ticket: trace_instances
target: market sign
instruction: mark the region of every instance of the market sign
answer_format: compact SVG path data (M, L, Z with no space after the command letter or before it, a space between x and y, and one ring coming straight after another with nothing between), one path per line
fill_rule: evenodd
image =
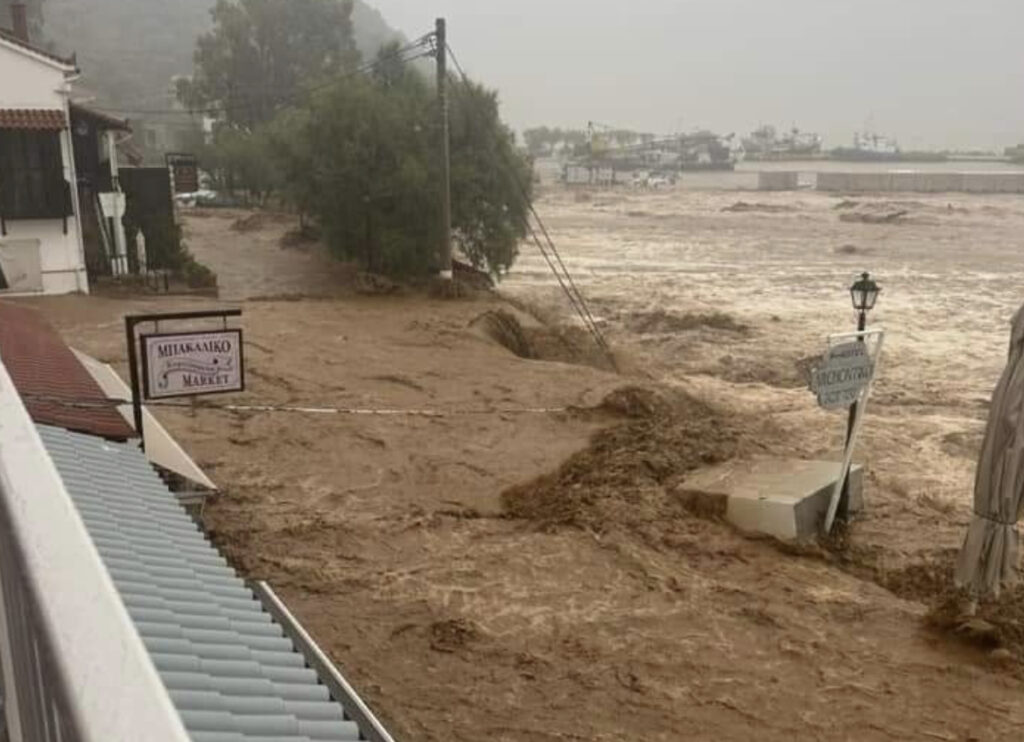
M245 391L242 340L242 330L205 331L174 334L141 335L144 396L147 400Z
M825 357L822 365L815 369L812 379L812 390L816 392L819 405L828 410L849 407L858 400L863 390L872 380L876 364L869 353L865 343L853 341L831 347Z

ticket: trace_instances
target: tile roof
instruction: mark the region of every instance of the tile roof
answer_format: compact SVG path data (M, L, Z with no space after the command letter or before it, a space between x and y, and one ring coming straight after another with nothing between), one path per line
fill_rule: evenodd
M109 438L124 440L135 436L134 431L114 407L106 406L106 397L99 386L52 327L33 309L0 301L0 356L34 421ZM81 406L94 401L98 406Z
M40 56L67 67L71 70L77 70L77 60L73 57L67 58L51 53L23 40L11 31L0 28L0 40L27 51Z
M62 130L68 125L63 111L59 109L0 109L0 129Z
M179 505L134 443L117 443L48 426L37 426L44 444L58 470L192 739L198 742L311 742L315 740L359 740L361 732L354 722L345 720L344 709L337 703L271 617Z

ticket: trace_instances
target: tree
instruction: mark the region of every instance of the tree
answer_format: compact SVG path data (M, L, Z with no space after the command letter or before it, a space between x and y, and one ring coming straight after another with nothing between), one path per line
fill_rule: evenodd
M356 261L370 271L396 275L426 275L438 269L437 245L440 228L440 187L439 134L436 92L417 71L397 61L393 47L381 51L374 73L344 80L313 95L309 112L290 112L280 115L271 128L272 149L288 194L301 210L307 210L319 221L332 252L342 258ZM473 264L498 276L512 265L525 230L525 210L531 182L528 164L515 149L513 133L499 120L497 95L475 84L455 86L451 108L453 230L456 245Z
M532 165L516 150L514 133L501 121L497 93L472 82L456 86L451 112L452 188L453 227L456 244L475 267L487 269L493 275L498 276L510 269L518 254L518 245L525 235L533 178Z
M199 38L194 58L195 71L192 78L179 81L177 92L180 100L191 109L212 108L218 111L223 122L232 127L249 129L271 120L280 109L292 102L310 84L354 66L358 59L351 24L352 0L219 0L211 12L214 29Z

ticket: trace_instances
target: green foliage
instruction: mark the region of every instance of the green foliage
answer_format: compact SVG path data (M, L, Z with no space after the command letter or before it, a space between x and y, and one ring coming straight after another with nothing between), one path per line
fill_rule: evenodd
M500 120L497 93L471 82L467 85L457 84L453 92L451 112L452 186L452 221L457 245L474 266L498 276L510 269L518 254L518 245L525 235L528 204L532 194L533 175L531 163L516 150L514 133Z
M145 226L147 265L150 270L166 270L178 277L190 288L212 288L217 286L217 276L212 270L197 261L183 240L180 227L171 220L158 219L148 222ZM126 234L130 255L135 255L141 224L126 224ZM139 266L133 266L134 271Z
M381 48L372 74L352 75L349 71L354 56L348 19L352 3L335 0L219 0L214 12L215 30L198 41L195 77L179 86L179 94L191 107L214 107L223 113L210 145L197 146L205 170L214 173L219 188L246 191L261 200L276 191L318 222L333 252L374 272L395 275L426 275L437 270L440 239L441 172L437 93L415 69L400 59L398 43ZM496 95L478 85L453 83L451 110L452 209L454 243L474 266L498 276L512 267L524 231L526 198L532 185L529 165L515 149L514 135L500 120ZM307 88L307 107L294 106L307 80L321 83Z
M352 66L359 60L352 33L352 0L219 0L212 11L214 29L199 38L194 58L195 73L192 78L178 80L177 91L179 99L192 110L211 107L221 112L221 118L229 127L249 130L270 120L281 107L293 101L305 85Z
M184 247L185 259L180 269L180 275L188 287L195 289L215 288L218 284L217 275L210 269L196 260L187 247Z
M284 191L301 210L312 214L321 225L331 250L341 258L356 261L369 271L395 275L426 275L436 270L440 233L441 167L436 93L415 70L394 60L394 48L382 50L375 73L346 80L314 96L309 111L283 113L269 129L272 154L285 184ZM496 94L476 85L456 86L451 107L453 233L457 246L474 265L498 276L509 269L516 257L518 242L524 236L525 203L519 183L530 189L529 165L515 149L513 133L500 121Z
M422 274L437 266L432 248L437 233L436 198L432 198L432 182L436 193L437 169L432 159L425 122L430 119L433 99L423 80L405 68L352 78L316 95L308 114L288 113L272 126L275 154L288 183L287 192L320 222L331 249L342 259L355 260L372 272Z
M221 113L211 142L194 142L192 150L199 156L205 170L214 176L214 187L234 193L241 190L261 204L282 184L270 159L269 122L281 111L301 97L309 84L351 68L358 59L352 33L352 0L219 0L211 12L215 28L198 39L195 57L195 74L190 78L178 79L177 95L191 109L212 109Z
M213 175L215 188L233 193L241 190L261 205L274 192L280 183L280 179L268 155L270 146L268 132L264 126L251 132L225 126L218 126L215 131L212 144L204 148L203 168Z

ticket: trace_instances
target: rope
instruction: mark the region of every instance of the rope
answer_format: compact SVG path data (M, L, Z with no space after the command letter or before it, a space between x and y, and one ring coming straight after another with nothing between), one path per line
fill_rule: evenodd
M212 410L245 413L282 413L326 416L333 415L399 417L401 416L439 418L461 415L496 415L506 414L529 415L554 414L569 412L570 407L530 407L522 408L508 407L448 409L349 408L335 407L318 407L291 405L261 405L219 404L202 401L190 402L172 402L154 400L142 402L144 407L161 407L188 410ZM27 401L42 403L75 409L110 409L133 404L131 399L107 398L88 398L70 399L41 395L26 394L21 396Z

